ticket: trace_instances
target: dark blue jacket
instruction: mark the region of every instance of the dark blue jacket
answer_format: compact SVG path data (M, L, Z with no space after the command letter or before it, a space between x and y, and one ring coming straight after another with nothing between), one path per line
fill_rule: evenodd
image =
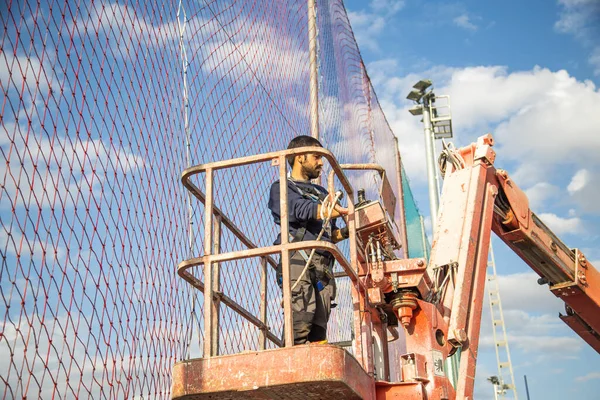
M316 239L323 226L324 221L318 220L317 208L321 200L325 198L328 193L326 189L321 186L313 184L309 182L295 181L288 180L288 206L289 226L290 234L295 237L299 228L303 227L307 230L304 236L301 240L306 241ZM271 185L268 207L271 211L275 223L279 226L281 221L280 202L280 196L279 179ZM320 240L331 242L331 232L336 229L335 218L331 222L331 230L326 229ZM278 234L274 244L281 244L281 235ZM316 251L324 255L329 255L329 253L324 251Z

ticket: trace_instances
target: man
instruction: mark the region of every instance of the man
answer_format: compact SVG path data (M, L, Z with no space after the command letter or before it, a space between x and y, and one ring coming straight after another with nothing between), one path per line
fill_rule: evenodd
M294 344L301 344L312 342L326 343L326 333L332 302L335 298L336 288L333 272L334 259L330 252L317 249L310 259L311 249L290 253L290 273L292 292L292 304L294 336ZM287 183L288 191L288 210L290 241L316 240L322 230L321 240L335 243L348 237L348 228L337 229L335 218L348 214L348 210L337 204L331 212L330 221L324 226L328 209L326 198L332 201L325 188L312 183L311 180L319 177L323 166L322 156L317 154L307 154L288 158L288 162L292 169ZM271 185L268 207L271 211L276 224L280 226L280 184L278 180ZM311 146L323 147L318 140L309 136L298 136L289 143L288 149ZM282 273L280 264L277 271L279 285L282 286ZM274 244L281 244L281 238L279 234ZM305 269L308 260L311 264Z

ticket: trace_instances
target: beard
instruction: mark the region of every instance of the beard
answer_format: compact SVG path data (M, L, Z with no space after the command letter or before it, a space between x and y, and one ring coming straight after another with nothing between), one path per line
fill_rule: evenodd
M312 168L307 167L303 167L303 171L305 175L309 178L309 180L315 179L319 177L321 173L321 169L320 167Z

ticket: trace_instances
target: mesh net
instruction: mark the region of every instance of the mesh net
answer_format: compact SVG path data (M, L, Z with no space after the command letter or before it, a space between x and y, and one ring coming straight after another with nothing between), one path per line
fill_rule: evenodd
M176 276L178 262L203 253L203 205L190 199L179 180L182 170L191 165L283 149L294 135L309 133L309 71L306 1L162 1L117 3L56 1L3 2L0 6L3 27L0 78L2 92L0 150L2 154L0 204L0 291L1 297L0 376L6 398L87 398L165 398L169 395L171 366L177 361L197 354L203 339L202 294ZM320 0L317 4L321 140L342 163L375 162L394 172L394 138L369 81L342 2ZM257 247L271 244L277 232L266 206L267 189L277 176L277 169L265 164L220 171L215 175L215 203ZM221 290L256 316L260 307L260 259L221 263ZM221 304L220 354L258 348L258 329ZM330 340L349 340L352 322L347 282L340 280L340 306L331 319ZM418 212L405 178L403 182L410 257L422 255L423 245ZM267 324L280 335L283 321L273 270L268 268ZM374 172L349 173L353 187L364 187L373 199L380 183ZM247 248L233 232L222 227L221 252ZM388 174L392 187L397 188L395 173ZM202 270L193 273L202 280Z

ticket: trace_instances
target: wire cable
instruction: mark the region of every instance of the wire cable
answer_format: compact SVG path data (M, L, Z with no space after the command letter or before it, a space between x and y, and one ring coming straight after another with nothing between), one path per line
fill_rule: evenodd
M327 215L322 227L316 239L317 241L320 240L331 218L331 215L335 206L337 202L341 196L342 192L336 192L334 199L329 206L327 204L329 196L324 199L321 205L321 216L324 216L323 211L327 206ZM302 272L294 284L291 288L291 292L295 289L304 276L309 267L311 263L316 250L317 249L313 248L307 260L304 268Z

